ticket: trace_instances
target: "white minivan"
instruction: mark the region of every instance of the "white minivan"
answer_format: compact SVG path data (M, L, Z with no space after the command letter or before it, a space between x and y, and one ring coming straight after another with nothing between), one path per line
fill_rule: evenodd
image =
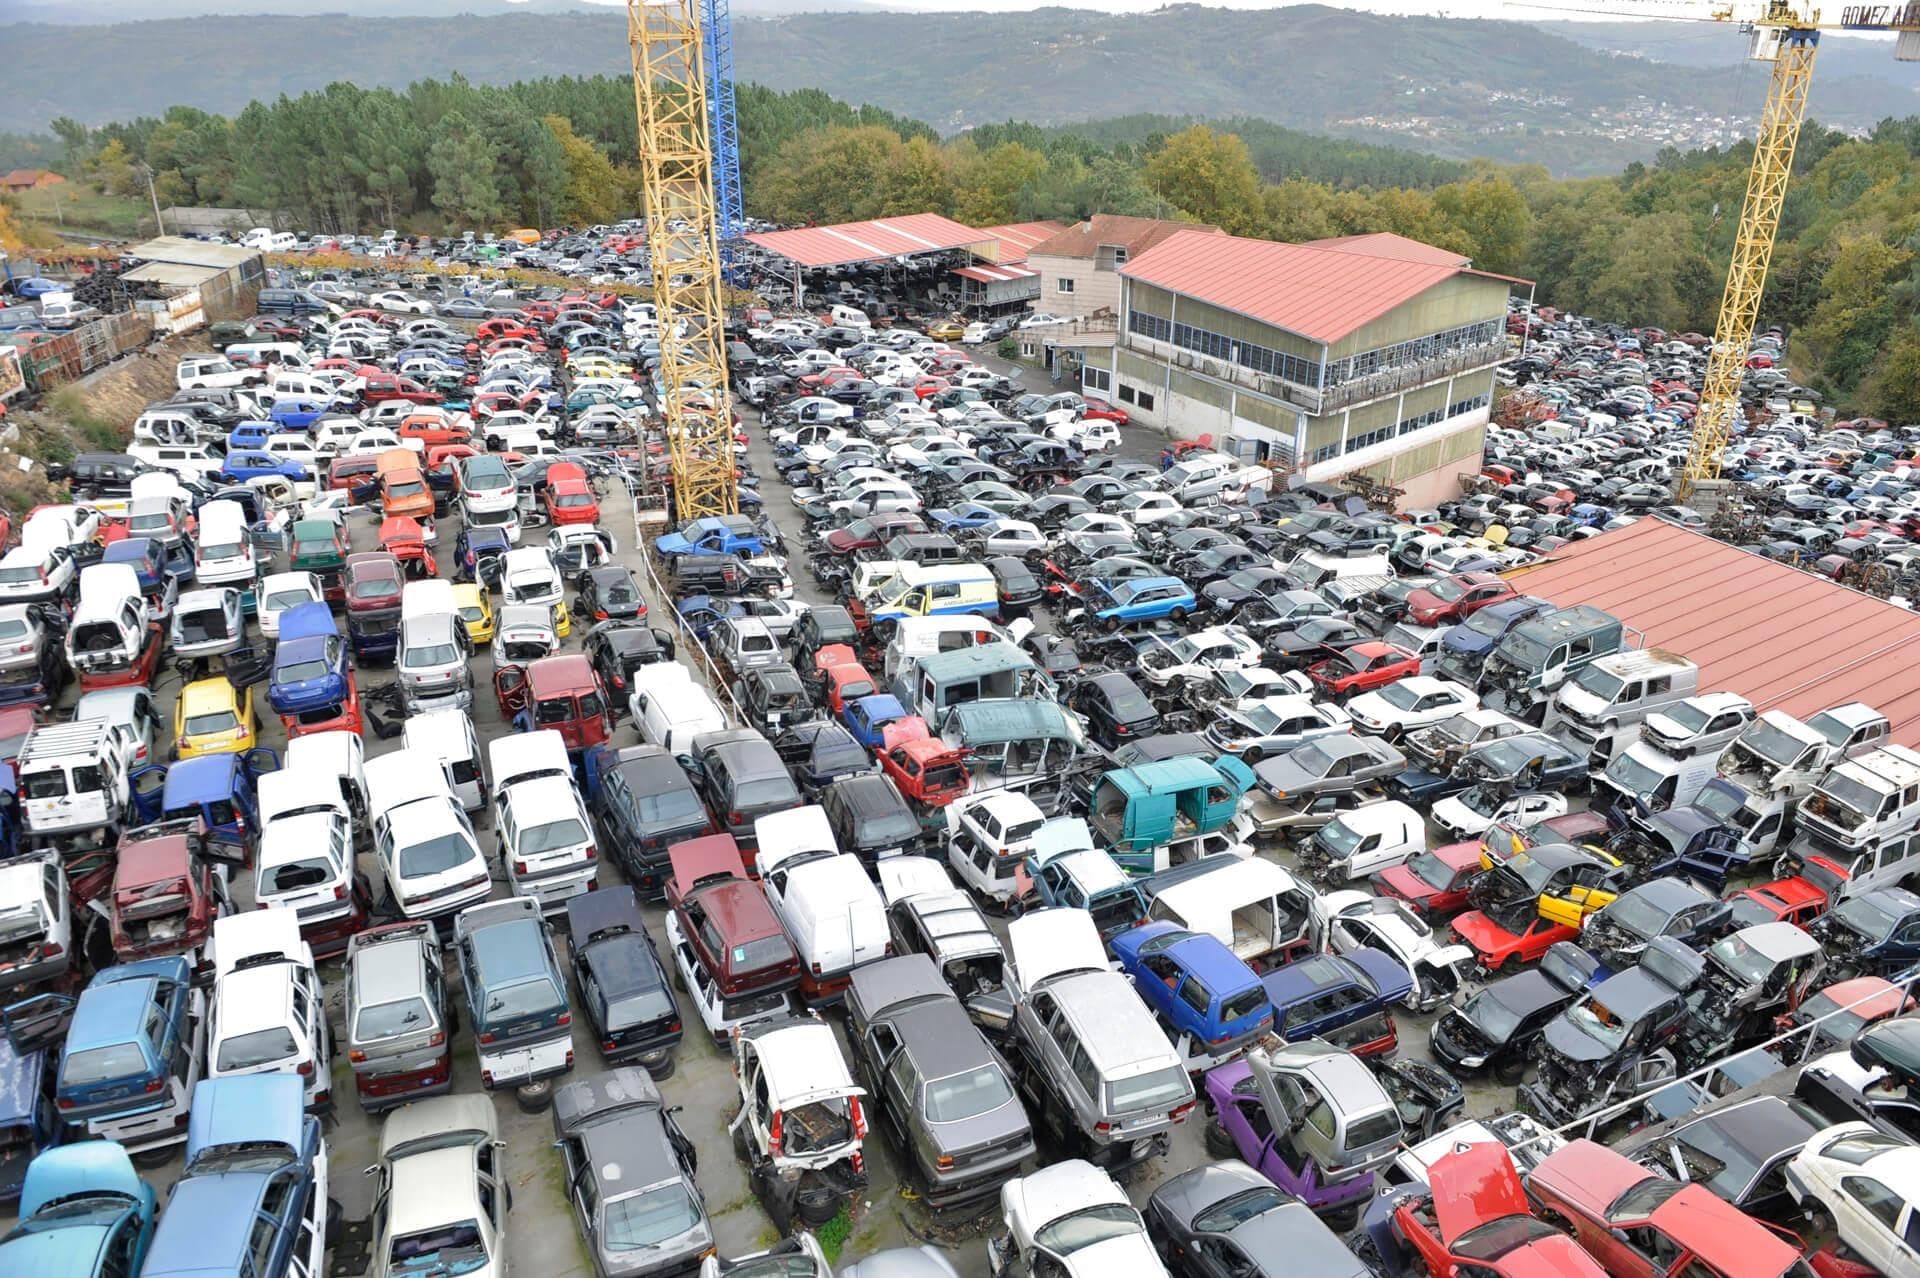
M480 749L471 719L464 710L449 707L429 710L408 717L403 732L403 746L439 758L448 768L454 792L469 813L485 808L489 786L482 766Z
M883 901L858 856L840 852L825 810L816 804L760 817L755 821L756 863L771 906L793 942L802 966L800 994L811 1006L837 1002L843 998L855 966L882 958L891 946Z

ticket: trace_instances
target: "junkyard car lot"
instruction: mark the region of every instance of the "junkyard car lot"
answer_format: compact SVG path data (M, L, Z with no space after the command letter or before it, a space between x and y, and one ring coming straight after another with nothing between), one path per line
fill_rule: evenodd
M770 533L751 518L681 530L651 559L626 485L604 455L578 455L598 485L549 438L548 389L571 413L644 441L644 425L596 411L631 403L643 377L614 364L632 338L565 299L527 304L533 334L489 342L571 339L569 371L550 386L547 360L489 352L488 386L469 390L453 363L463 343L414 330L435 351L405 361L451 395L513 399L480 434L538 455L523 471L522 548L546 544L545 521L594 511L568 561L596 585L549 592L555 569L514 552L506 590L551 625L511 644L487 645L488 612L402 612L399 669L415 706L470 704L477 741L366 734L369 790L397 788L435 751L459 753L465 789L446 795L433 847L458 854L445 889L494 898L455 930L444 975L463 1024L449 1035L453 1093L492 1108L512 1194L504 1252L526 1272L592 1272L598 1206L621 1172L555 1150L551 1113L524 1113L586 1075L601 1075L609 1004L576 984L597 977L569 941L616 935L625 913L569 907L568 894L621 891L641 868L643 925L662 968L683 972L664 911L658 864L600 852L566 808L567 783L523 757L521 780L504 777L506 754L546 726L575 749L617 753L587 769L590 806L635 735L693 762L716 829L731 830L753 855L798 954L801 990L832 996L852 977L863 1001L858 1043L839 1009L776 1063L785 1029L761 1022L738 1045L695 1028L692 989L680 989L670 1072L652 1039L632 1050L667 1110L661 1156L647 1166L670 1181L692 1174L711 1218L714 1244L725 1257L775 1240L766 1207L776 1197L804 1221L850 1195L857 1207L842 1262L920 1238L932 1238L963 1275L986 1274L996 1195L943 1175L981 1139L990 1159L1021 1143L1008 1118L1009 1082L1032 1121L1042 1164L1088 1154L1128 1164L1123 1191L1137 1207L1171 1176L1235 1153L1345 1229L1370 1194L1369 1176L1462 1117L1491 1118L1516 1106L1512 1062L1492 1063L1465 1035L1446 1052L1464 1081L1431 1067L1427 1033L1550 942L1574 942L1590 914L1602 967L1556 964L1567 977L1530 1006L1566 1012L1524 1027L1540 1066L1519 1101L1556 1119L1578 1119L1769 1032L1774 1017L1819 986L1819 953L1785 923L1727 938L1732 910L1667 874L1738 886L1772 872L1798 798L1813 797L1794 848L1846 857L1864 891L1817 929L1849 975L1898 975L1920 900L1895 887L1919 816L1895 801L1868 814L1860 793L1899 798L1920 761L1879 749L1887 720L1864 706L1840 706L1806 723L1757 719L1737 696L1656 699L1618 621L1590 610L1530 613L1462 669L1438 668L1456 687L1439 689L1419 648L1452 658L1422 621L1462 622L1512 592L1485 574L1642 507L1665 464L1654 454L1607 463L1614 474L1566 478L1544 449L1634 452L1598 419L1633 398L1627 350L1616 332L1599 360L1599 390L1572 391L1598 330L1569 325L1574 357L1525 368L1567 395L1564 439L1496 433L1481 496L1399 519L1314 487L1276 495L1272 473L1130 429L1076 487L1048 486L1088 468L1067 444L1091 445L1071 393L1021 398L1022 385L998 387L1005 417L986 400L952 396L913 361L886 357L914 346L908 329L831 335L772 315L749 321L771 354L785 346L795 364L782 388L744 376L743 461L762 507L785 533L784 567L760 540ZM363 583L388 607L393 582L356 571L348 555L386 552L412 577L401 599L470 564L485 579L477 536L487 497L434 500L434 473L448 469L398 443L454 434L453 415L392 412L364 444L377 452L352 501L381 500L386 518L347 517L336 535L322 505L297 512L295 596L343 603ZM885 946L897 937L867 904L892 904L900 848L958 873L988 905L990 932L1014 951L1018 990L1011 1039L994 1000L939 998L938 1031L875 1011L889 987L903 1003L961 978L920 963L914 980L883 984ZM704 683L722 703L736 685L749 718L784 740L778 626L798 636L803 695L815 689L855 750L886 756L873 775L808 782L754 732L654 712ZM179 718L175 744L214 761L332 723L248 716L223 679L158 678L162 726ZM675 665L622 667L576 654L610 605L599 584L627 567L645 597L648 623L676 641ZM968 851L949 859L942 806L958 759L982 778L1028 781L1044 806L980 813ZM334 1167L373 1166L381 1134L350 1088L353 1061L336 1055L331 1089ZM45 748L88 735L89 763L116 776L133 762L131 741L103 732L50 730L28 746L26 802L36 803ZM539 1017L536 1065L493 1017L502 988L564 983L566 1008L515 1003ZM1097 720L1098 753L992 617L1030 621L1062 673L1060 699ZM1447 917L1455 907L1483 909L1502 930L1553 924L1513 954L1452 944ZM1335 1045L1248 1045L1268 996L1324 1026ZM342 319L325 338L330 359L362 361L397 343L381 321ZM917 1089L929 1070L926 1041L964 1042L968 1095ZM150 659L117 630L89 643L87 678L96 682ZM375 661L355 668L363 696L335 709L340 719L394 715ZM1262 610L1320 601L1342 629L1261 628ZM164 936L149 902L129 898L135 928L112 939L124 960ZM350 1222L373 1212L375 1180L335 1176L331 1191ZM1030 874L1039 902L1069 907L1007 920L995 895ZM1040 586L987 569L984 549L1012 536ZM421 385L354 373L367 404L412 403ZM275 399L273 419L295 431L330 429L303 396ZM322 969L335 1037L345 1041L344 982L337 964ZM123 558L161 582L167 532ZM599 1111L623 1100L653 1110L649 1087L580 1094ZM1004 375L1046 386L980 352L965 390ZM1496 710L1429 723L1425 695ZM1740 1012L1707 1022L1689 991L1721 990ZM361 1272L360 1232L349 1227L335 1245L339 1272ZM636 713L607 732L604 706L632 683ZM874 632L816 634L832 604ZM956 1103L973 1126L929 1135L935 1108ZM1457 880L1483 857L1502 893L1480 893ZM857 559L814 537L824 526L864 539ZM932 1198L963 1197L981 1214L933 1216ZM1218 570L1250 575L1229 593L1197 590ZM1553 482L1514 471L1530 454L1556 467ZM434 527L397 527L391 512L404 500ZM236 908L255 903L252 878L230 876ZM1007 1246L1043 1273L1018 1222ZM1768 733L1806 744L1806 758L1780 757ZM556 923L543 944L525 944L543 908ZM1816 790L1827 765L1854 753L1841 779ZM1100 1174L1061 1177L1097 1200ZM1043 1200L1040 1181L1008 1195L1030 1208ZM629 934L623 976L648 966ZM1603 759L1581 727L1597 723L1612 752ZM919 358L952 370L962 356L922 349ZM860 1065L793 1073L793 1059ZM1308 1097L1323 1094L1334 1111L1315 1124ZM376 872L377 913L398 884ZM1775 807L1745 815L1740 796L1769 798ZM1092 676L1075 685L1063 641ZM484 1085L521 1083L517 1096L489 1097ZM718 668L703 663L694 634L709 638ZM483 755L495 791L472 786ZM867 377L832 375L843 355Z

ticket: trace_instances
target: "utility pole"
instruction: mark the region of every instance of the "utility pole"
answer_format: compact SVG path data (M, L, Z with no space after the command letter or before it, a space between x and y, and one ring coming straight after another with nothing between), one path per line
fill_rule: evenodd
M166 233L157 199L157 194L153 179L153 171L143 160L138 166L137 172L139 177L144 180L148 187L156 222L156 235L162 235Z

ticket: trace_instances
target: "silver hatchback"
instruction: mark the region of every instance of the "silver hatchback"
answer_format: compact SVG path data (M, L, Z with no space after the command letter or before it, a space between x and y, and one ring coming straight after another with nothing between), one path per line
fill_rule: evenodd
M407 713L411 715L438 708L471 709L473 697L470 663L472 646L464 624L453 614L435 613L402 620L397 668Z
M346 1027L348 1055L362 1107L370 1112L451 1090L451 1037L459 1029L457 1010L447 998L439 938L430 920L390 924L361 931L350 939L346 955Z

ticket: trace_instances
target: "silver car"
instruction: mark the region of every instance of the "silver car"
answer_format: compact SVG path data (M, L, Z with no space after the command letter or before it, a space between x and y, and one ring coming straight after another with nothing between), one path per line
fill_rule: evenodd
M439 939L431 921L397 923L363 930L350 938L346 954L345 1022L348 1054L362 1108L372 1111L451 1090L451 1038L458 1028L457 1017L446 995Z
M407 714L412 715L439 708L471 709L473 697L470 667L471 642L464 624L453 614L434 613L402 620L397 668Z
M651 1278L685 1274L693 1263L713 1247L713 1235L694 1176L696 1159L693 1143L683 1134L645 1069L625 1067L568 1081L556 1090L553 1109L554 1130L562 1161L567 1192L601 1278Z

